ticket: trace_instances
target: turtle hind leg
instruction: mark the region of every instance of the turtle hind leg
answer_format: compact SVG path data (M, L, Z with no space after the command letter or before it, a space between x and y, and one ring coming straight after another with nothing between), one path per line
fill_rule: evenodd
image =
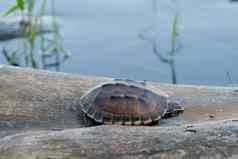
M184 108L180 103L176 102L170 102L168 103L168 107L167 111L163 117L164 118L174 117L177 116L184 111Z

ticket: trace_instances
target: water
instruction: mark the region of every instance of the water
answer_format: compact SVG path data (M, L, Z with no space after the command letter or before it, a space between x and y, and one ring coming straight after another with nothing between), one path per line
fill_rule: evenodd
M65 46L69 48L72 53L72 57L62 65L62 71L71 73L91 75L108 76L118 78L128 78L142 80L150 80L162 82L171 82L171 75L169 66L158 61L152 52L151 46L149 43L138 38L140 31L152 25L155 27L152 33L148 32L148 36L155 36L150 34L155 34L158 38L160 49L163 53L169 49L169 38L173 15L172 11L167 7L173 5L167 0L158 0L158 14L155 21L155 17L152 13L152 1L144 0L122 0L118 1L104 0L97 1L93 0L83 0L71 1L61 0L57 2L57 13L61 20L62 24L62 32L64 39ZM223 85L225 86L238 83L238 44L238 22L236 19L238 15L238 3L230 3L224 0L202 0L198 1L180 0L177 6L180 12L180 23L182 30L180 30L180 41L183 45L183 49L176 57L176 66L178 79L178 83L182 84ZM8 1L1 4L0 10L7 6ZM232 83L227 77L226 72L230 72ZM4 62L3 58L0 62Z

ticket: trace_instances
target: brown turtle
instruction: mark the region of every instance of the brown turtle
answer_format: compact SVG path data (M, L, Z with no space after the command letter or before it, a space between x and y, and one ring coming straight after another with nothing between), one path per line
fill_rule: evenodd
M97 86L86 93L80 98L80 106L81 110L85 113L86 120L93 120L95 124L110 124L133 125L145 125L149 124L156 123L163 117L168 117L176 115L184 110L182 106L175 102L169 102L168 97L164 92L159 93L155 92L147 88L145 82L139 82L128 80L114 80Z

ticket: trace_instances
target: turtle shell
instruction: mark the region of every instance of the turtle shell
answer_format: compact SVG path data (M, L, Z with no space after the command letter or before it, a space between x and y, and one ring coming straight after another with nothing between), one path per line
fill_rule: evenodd
M127 81L120 81L116 80L118 81L113 81L102 84L90 90L84 95L80 99L80 106L82 110L87 116L91 118L95 121L101 123L111 124L134 125L139 125L148 124L153 121L157 121L166 113L168 106L168 99L167 95L163 93L159 94L152 91L153 90L147 89L144 85L137 82Z

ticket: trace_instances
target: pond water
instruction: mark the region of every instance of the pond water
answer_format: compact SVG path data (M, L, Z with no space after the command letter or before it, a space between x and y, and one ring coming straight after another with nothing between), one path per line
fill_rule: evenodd
M152 52L151 44L146 41L140 39L138 35L141 31L151 26L151 30L144 33L157 38L160 52L165 52L169 50L170 42L170 33L173 16L173 12L169 8L175 5L167 0L157 0L157 14L152 14L153 4L153 0L122 0L118 1L104 0L97 1L93 0L83 0L71 1L61 0L56 2L57 8L57 14L61 20L61 29L64 39L65 46L71 50L72 54L71 58L62 65L62 71L70 73L93 75L108 76L118 78L126 78L142 80L150 80L162 82L171 82L171 73L169 65L160 62ZM238 15L238 3L230 3L224 0L198 0L200 1L179 0L176 5L176 8L179 12L179 22L180 28L179 40L183 47L180 52L176 55L176 67L178 83L183 84L214 85L222 85L226 86L238 83L238 22L236 19ZM0 11L8 5L5 1L0 7ZM227 72L229 72L231 80L227 77ZM2 57L1 63L5 62Z

